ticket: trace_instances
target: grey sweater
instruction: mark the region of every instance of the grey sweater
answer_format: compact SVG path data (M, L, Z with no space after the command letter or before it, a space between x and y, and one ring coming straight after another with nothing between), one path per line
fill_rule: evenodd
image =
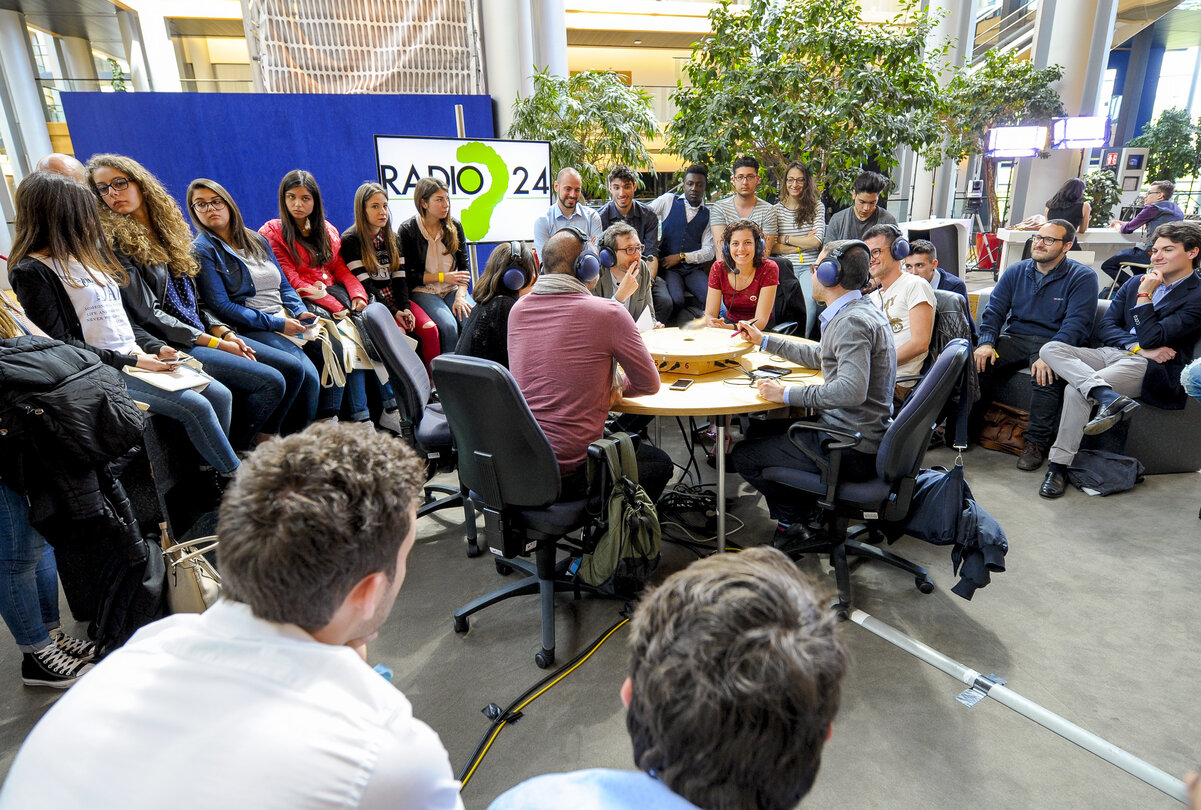
M825 328L819 345L801 344L770 335L765 350L808 368L820 368L824 381L821 386L792 385L784 393L790 406L817 409L823 422L842 429L861 433L864 439L856 449L865 453L876 453L890 423L896 372L896 356L889 324L883 313L866 298L860 298L845 306Z

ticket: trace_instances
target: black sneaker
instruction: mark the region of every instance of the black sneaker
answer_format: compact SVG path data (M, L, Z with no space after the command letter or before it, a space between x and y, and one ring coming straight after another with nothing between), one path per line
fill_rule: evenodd
M55 645L64 652L85 662L95 661L99 656L99 649L96 644L90 641L69 636L60 627L50 631L50 636Z
M43 686L61 689L67 689L84 674L96 666L65 653L53 643L32 653L24 653L22 664L22 679L24 684L30 686Z

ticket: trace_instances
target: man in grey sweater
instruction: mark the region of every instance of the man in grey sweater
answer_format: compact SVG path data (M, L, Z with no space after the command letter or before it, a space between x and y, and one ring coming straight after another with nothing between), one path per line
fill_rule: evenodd
M841 470L844 481L861 481L874 477L876 453L891 420L893 390L896 372L896 356L890 326L882 312L860 293L868 280L869 252L864 242L852 241L825 243L814 274L814 298L827 304L820 318L822 332L820 344L802 343L763 333L752 324L739 324L743 335L761 348L805 367L822 369L822 385L784 384L772 378L758 381L760 395L767 400L819 411L815 421L863 435L858 447L843 452ZM804 523L815 502L815 498L764 479L761 474L767 467L786 466L817 471L816 466L782 434L746 438L731 450L731 460L737 472L764 495L771 516L779 522L773 544L786 549L807 539L808 533ZM804 433L805 444L822 456L822 433Z

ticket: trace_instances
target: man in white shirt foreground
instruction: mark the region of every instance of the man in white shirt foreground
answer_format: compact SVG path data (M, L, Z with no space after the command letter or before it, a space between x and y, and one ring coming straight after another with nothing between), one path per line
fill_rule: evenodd
M809 580L780 551L762 545L742 552L707 557L672 575L640 603L631 622L630 671L620 690L638 771L596 769L535 777L500 796L489 810L541 810L545 808L604 808L608 810L686 810L743 807L761 810L792 810L811 789L820 766L820 755L839 705L845 654L836 634L834 617Z
M432 729L414 718L407 698L365 663L366 647L388 616L406 573L406 558L415 541L415 502L423 483L419 461L402 441L359 425L319 423L301 433L260 446L243 465L223 500L218 526L223 598L202 615L176 615L145 627L74 686L42 719L20 750L0 796L0 806L15 808L173 808L463 808L445 749Z

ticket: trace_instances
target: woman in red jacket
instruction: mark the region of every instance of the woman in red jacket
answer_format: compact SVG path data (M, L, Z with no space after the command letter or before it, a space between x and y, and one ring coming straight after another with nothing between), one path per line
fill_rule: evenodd
M307 305L325 310L334 318L344 317L347 307L357 312L366 307L368 296L362 285L341 259L339 231L325 219L321 194L315 178L308 171L294 170L284 176L279 187L279 218L270 220L258 230L266 238L287 280ZM366 395L366 374L363 370L347 371L345 389L349 398L349 420L366 422L370 417ZM318 417L336 414L340 408L342 389L335 386L321 389ZM381 425L399 431L395 400L390 391L381 391L384 411Z

